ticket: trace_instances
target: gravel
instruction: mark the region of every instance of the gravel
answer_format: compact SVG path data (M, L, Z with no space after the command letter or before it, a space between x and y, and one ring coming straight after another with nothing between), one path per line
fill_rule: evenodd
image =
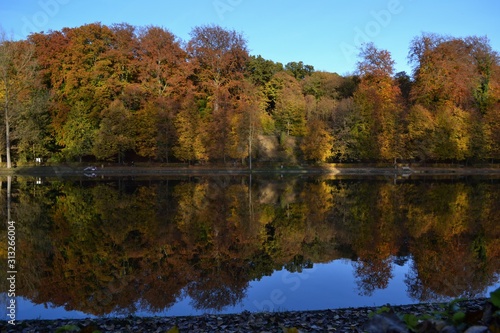
M99 332L195 332L320 332L407 332L406 328L402 330L390 330L383 327L389 317L383 310L391 309L391 316L395 317L394 313L399 314L413 314L417 316L431 314L435 317L435 313L443 310L438 303L397 306L352 308L317 311L253 313L246 311L239 314L223 315L209 315L185 317L136 317L69 320L28 320L16 322L16 326L8 325L5 321L0 323L3 332L82 332L86 333ZM490 304L484 299L463 301L459 303L461 309L468 314L481 314L475 322L468 325L469 332L478 332L486 328L482 321L485 305ZM436 322L432 322L433 329L440 324L447 333L450 328ZM376 313L380 314L374 317Z

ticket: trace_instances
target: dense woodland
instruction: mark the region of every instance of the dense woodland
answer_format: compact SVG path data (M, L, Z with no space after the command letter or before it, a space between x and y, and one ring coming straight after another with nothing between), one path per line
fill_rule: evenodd
M21 41L0 40L0 101L3 109L0 141L2 162L9 168L13 164L33 163L39 157L48 162L64 162L90 160L125 162L145 161L249 164L250 160L295 163L311 162L404 161L498 161L500 157L500 59L485 37L456 38L425 33L409 42L409 59L414 71L395 73L390 52L368 43L361 48L355 74L343 76L338 74L318 71L300 61L283 64L249 54L246 41L240 33L213 25L193 28L190 41L183 41L164 28L152 26L138 28L127 24L105 25L94 23L75 28L33 34Z

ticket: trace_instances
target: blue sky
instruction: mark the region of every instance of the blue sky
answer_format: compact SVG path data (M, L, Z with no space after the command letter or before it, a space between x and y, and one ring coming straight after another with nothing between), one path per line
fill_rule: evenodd
M24 38L31 32L58 30L64 27L76 27L87 23L100 22L107 25L124 22L137 26L155 25L164 27L183 40L188 40L190 31L196 26L214 24L241 32L247 39L250 53L285 64L291 61L302 61L315 67L315 69L346 74L353 72L356 67L358 47L365 42L373 42L378 47L390 51L396 63L396 71L412 71L407 62L408 47L412 39L424 32L430 32L461 37L473 35L489 37L493 49L500 52L500 0L462 0L445 1L441 0L247 0L142 0L138 1L114 0L0 0L0 24L7 36L15 39Z

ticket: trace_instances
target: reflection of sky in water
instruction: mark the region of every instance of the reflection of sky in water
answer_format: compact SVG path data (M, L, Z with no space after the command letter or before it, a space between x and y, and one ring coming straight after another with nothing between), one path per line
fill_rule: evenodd
M27 299L23 297L17 297L16 300L17 307L16 316L16 320L35 319L45 319L49 320L56 319L65 319L69 318L74 319L85 318L92 317L82 312L76 311L67 311L62 307L52 307L49 305L38 305L34 304Z
M411 264L411 259L402 266L392 264L392 272L393 276L386 289L375 290L371 296L359 296L358 288L354 275L354 270L351 260L336 260L327 264L315 264L313 269L304 269L302 273L291 273L285 270L277 271L270 276L264 277L259 281L251 281L246 291L246 296L237 306L225 308L221 313L237 313L246 310L253 312L264 310L265 311L319 310L352 307L373 306L380 306L388 303L393 305L418 303L407 295L407 287L404 282L407 273ZM89 316L77 311L66 311L61 307L53 308L42 305L34 305L26 299L18 298L17 319L33 319L84 318ZM133 315L142 316L176 316L197 315L207 313L192 308L190 298L186 297L165 311L157 313L138 311ZM500 281L494 286L490 286L484 296L488 296L490 292L500 286Z

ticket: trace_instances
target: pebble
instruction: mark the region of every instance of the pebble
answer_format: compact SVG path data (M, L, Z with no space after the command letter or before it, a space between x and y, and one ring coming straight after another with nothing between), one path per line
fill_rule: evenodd
M252 313L246 311L239 314L184 317L153 317L149 318L135 317L73 320L36 320L20 321L14 326L9 325L4 321L0 321L0 332L12 333L17 332L29 333L34 332L54 332L59 328L66 325L77 325L84 332L99 330L103 333L108 332L133 332L137 333L154 332L167 332L174 327L178 328L180 333L187 332L256 332L283 333L284 329L294 329L299 332L363 332L363 328L370 319L369 313L376 312L377 308L355 308L318 311L294 312ZM397 313L411 313L417 315L434 312L439 307L434 304L422 304L390 307ZM480 333L487 332L487 328L478 323L466 329L465 333ZM482 308L485 299L467 301L463 303L465 308Z
M489 331L488 327L484 326L472 326L468 328L464 333L484 333L489 332Z

